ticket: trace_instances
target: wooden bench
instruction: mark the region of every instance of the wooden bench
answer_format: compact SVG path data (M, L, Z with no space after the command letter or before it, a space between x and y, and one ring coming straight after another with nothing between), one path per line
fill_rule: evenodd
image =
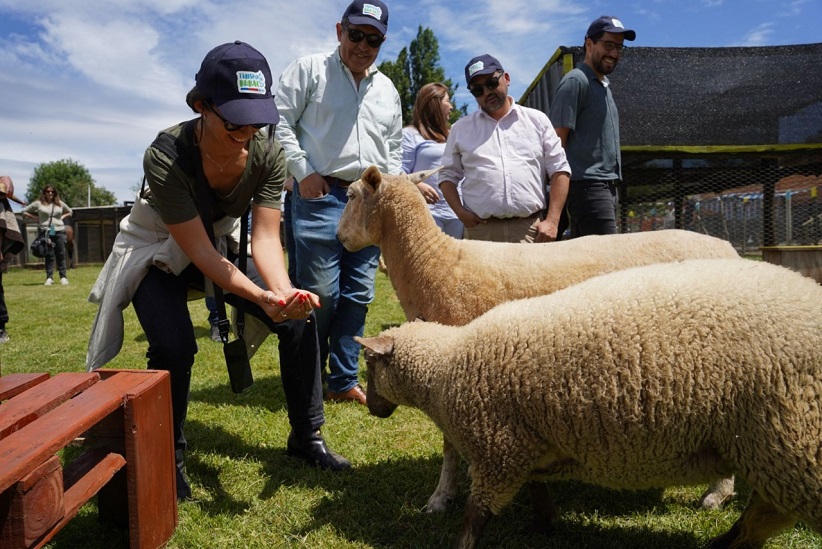
M93 373L11 374L0 376L0 548L9 549L42 547L75 516L82 505L97 495L100 520L128 529L131 549L154 549L165 546L178 524L169 377L167 372L148 370L99 370ZM64 465L57 453L81 437L88 450Z

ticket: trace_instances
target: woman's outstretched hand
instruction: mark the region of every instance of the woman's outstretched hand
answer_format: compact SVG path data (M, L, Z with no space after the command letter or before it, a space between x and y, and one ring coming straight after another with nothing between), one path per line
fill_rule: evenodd
M292 288L283 295L278 295L272 291L266 291L261 299L263 308L272 320L276 322L280 322L291 319L305 319L309 317L312 310L316 307L320 307L320 301L317 295L307 291Z

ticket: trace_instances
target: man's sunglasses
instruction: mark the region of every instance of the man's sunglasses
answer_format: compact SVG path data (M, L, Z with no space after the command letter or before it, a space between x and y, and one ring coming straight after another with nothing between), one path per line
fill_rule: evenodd
M617 43L612 41L604 40L600 40L594 41L601 43L606 51L612 51L616 48L617 53L622 53L628 48L622 44Z
M378 34L367 34L357 29L352 29L346 26L344 28L347 32L349 40L354 43L360 43L364 38L368 46L372 48L379 48L385 40L385 36Z
M213 106L209 104L207 108L220 119L223 123L225 130L229 132L235 132L246 126L244 125L237 125L230 122L223 117ZM269 124L264 123L259 124L250 124L250 126L256 129L261 129Z
M469 91L473 96L478 98L483 96L486 88L489 90L494 90L498 88L500 79L502 76L502 74L496 73L497 75L490 78L486 80L484 84L479 84L475 86L469 87Z

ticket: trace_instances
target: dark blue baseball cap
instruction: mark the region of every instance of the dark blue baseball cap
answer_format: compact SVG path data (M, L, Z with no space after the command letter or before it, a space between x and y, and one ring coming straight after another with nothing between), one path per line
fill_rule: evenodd
M601 16L592 22L588 29L585 38L588 38L606 32L624 35L625 40L632 41L636 39L636 31L625 29L621 21L617 18L613 16Z
M480 75L492 74L498 71L504 71L504 70L498 60L489 54L484 54L472 58L465 67L465 73L466 83L470 85L470 82L473 77Z
M389 14L387 6L381 0L354 0L347 8L344 13L342 19L347 18L353 25L367 25L376 28L382 35L386 35L387 31Z
M267 60L260 52L248 44L239 41L214 47L205 57L195 77L197 89L205 96L211 100L226 120L239 126L265 124L277 124L280 118L278 110L271 92L272 76Z

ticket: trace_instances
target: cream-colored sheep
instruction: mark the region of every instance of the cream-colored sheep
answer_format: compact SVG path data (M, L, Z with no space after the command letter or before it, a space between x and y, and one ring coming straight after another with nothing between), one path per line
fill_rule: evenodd
M548 294L600 274L646 264L696 258L735 258L739 256L727 241L692 232L675 230L604 236L594 236L547 244L510 244L452 239L436 226L421 195L412 183L428 176L431 172L396 176L381 174L376 167L370 167L361 180L351 185L348 192L349 199L339 223L338 237L348 250L355 251L370 245L380 246L389 277L408 320L421 319L447 325L464 325L498 304L512 300ZM443 511L456 494L458 458L445 440L442 471L439 482L426 507L428 511ZM710 488L702 498L702 507L716 508L733 495L733 479L725 479Z
M761 547L769 536L800 519L817 532L822 532L822 290L813 280L781 267L742 259L689 261L640 267L596 277L551 295L502 304L464 327L449 327L427 322L412 322L360 341L366 347L369 410L385 418L399 405L415 406L425 412L470 464L471 490L457 547L476 547L485 522L511 501L522 485L531 478L574 479L622 490L702 483L736 472L750 484L753 493L741 517L727 533L712 540L711 547ZM555 517L550 510L535 508L536 517L547 527ZM536 491L535 506L546 500L547 488Z
M506 301L548 294L599 274L652 263L690 259L729 258L739 256L728 241L688 231L671 230L604 236L592 236L553 243L537 244L515 244L453 239L441 231L434 222L420 193L411 182L417 179L410 176L381 174L373 165L348 190L348 201L338 226L338 237L348 251L356 251L370 245L379 245L388 270L389 277L408 320L419 319L450 325L463 325L495 306Z

